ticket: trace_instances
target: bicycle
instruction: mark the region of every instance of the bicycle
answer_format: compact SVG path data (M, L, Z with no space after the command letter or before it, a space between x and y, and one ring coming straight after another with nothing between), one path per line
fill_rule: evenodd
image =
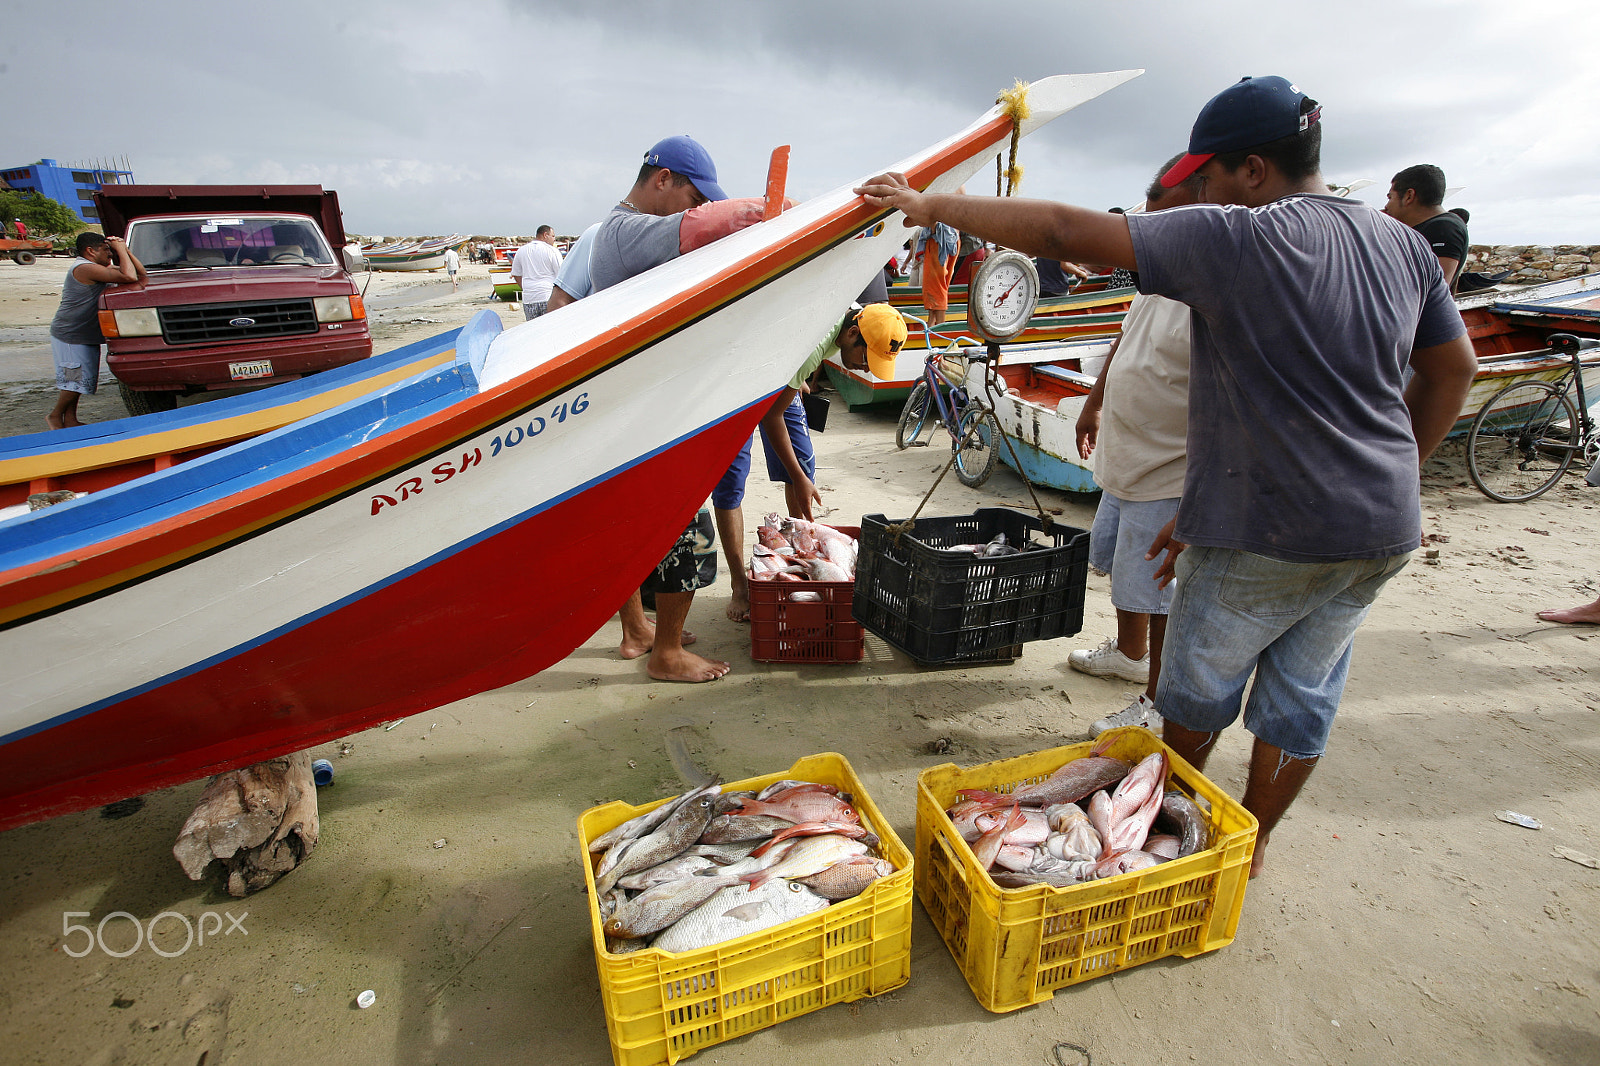
M935 421L950 433L956 473L959 480L969 487L980 487L993 473L1001 431L992 407L985 397L969 395L966 386L973 365L985 366L985 392L992 388L987 367L990 353L962 347L960 338L951 338L934 332L922 323L930 341L936 336L951 341L946 348L936 349L930 344L922 376L908 397L897 427L896 442L899 449L927 446L932 442L920 439L930 421ZM960 361L960 382L955 381L946 373L945 360L953 355Z
M1472 421L1466 445L1469 478L1479 490L1496 502L1523 502L1534 499L1553 487L1581 454L1584 470L1594 465L1600 445L1584 387L1581 353L1600 346L1600 339L1580 339L1572 334L1554 334L1548 339L1551 350L1569 357L1571 365L1554 382L1524 381L1507 386L1488 400ZM1576 390L1576 407L1570 393Z

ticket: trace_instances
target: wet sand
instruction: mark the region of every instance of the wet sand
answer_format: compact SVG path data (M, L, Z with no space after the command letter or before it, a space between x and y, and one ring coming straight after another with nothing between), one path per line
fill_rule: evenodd
M651 683L641 663L618 660L614 623L542 675L450 705L316 749L336 766L336 783L320 792L322 839L309 864L245 902L185 879L169 850L202 782L150 794L138 812L113 821L92 810L0 834L0 1060L23 1063L415 1063L606 1063L609 1052L578 866L575 820L585 808L617 797L636 803L682 790L665 738L679 729L698 764L732 779L773 771L816 751L845 753L905 842L913 840L916 773L947 760L966 766L1076 740L1088 722L1124 705L1127 685L1068 672L1066 654L1113 631L1106 578L1091 576L1083 634L1030 645L1015 664L961 669L921 669L872 638L859 667L752 664L747 627L726 621L727 575L698 596L690 620L703 652L734 664L729 677L703 687ZM909 984L891 994L805 1016L700 1053L695 1063L750 1064L794 1061L1040 1063L1060 1040L1091 1048L1096 1063L1316 1062L1593 1064L1600 1056L1600 873L1551 854L1557 846L1600 856L1600 629L1542 625L1532 612L1594 599L1600 560L1594 534L1600 495L1575 478L1531 505L1494 505L1468 485L1459 454L1449 446L1425 473L1424 530L1446 536L1436 566L1417 559L1385 591L1358 638L1351 680L1328 753L1275 836L1269 870L1250 885L1236 942L1193 960L1165 959L1075 987L1036 1007L999 1017L981 1009L918 904ZM908 516L942 464L934 450L896 451L892 409L846 413L838 399L818 441L821 489L833 521L854 524L864 512ZM118 959L63 933L63 921L95 923L120 910L147 922L167 910L191 919L249 912L242 925L168 959L145 945ZM0 370L55 308L48 281L13 295L15 265L0 262ZM487 301L464 292L401 307L378 325L384 349L458 325ZM1029 507L1022 482L1004 468L980 491L945 479L927 509L946 516L996 504ZM1231 730L1209 764L1213 781L1240 796L1249 738ZM745 505L748 528L783 499L757 472ZM1093 503L1044 492L1064 522L1087 527ZM39 382L0 373L0 395L34 408ZM171 954L183 945L182 923L164 918L157 944ZM134 943L125 917L103 928L112 951ZM1538 832L1495 820L1506 808L1539 818ZM379 275L386 291L429 280ZM2 433L33 430L0 410ZM371 1010L352 1005L364 988L378 994Z

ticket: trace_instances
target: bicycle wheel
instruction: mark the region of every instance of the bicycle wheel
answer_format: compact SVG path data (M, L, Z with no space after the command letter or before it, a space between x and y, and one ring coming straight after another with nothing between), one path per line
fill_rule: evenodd
M959 418L955 434L956 449L955 470L960 481L970 487L980 486L988 479L994 469L999 447L1003 446L1000 440L1000 429L992 411L976 403L971 403Z
M910 394L902 411L896 434L897 448L904 449L916 443L923 432L931 424L931 396L926 381L917 383Z
M1474 418L1467 440L1468 473L1473 483L1490 499L1500 502L1523 502L1539 496L1553 486L1572 463L1579 424L1575 408L1563 390L1544 382L1521 382L1501 390L1490 399Z

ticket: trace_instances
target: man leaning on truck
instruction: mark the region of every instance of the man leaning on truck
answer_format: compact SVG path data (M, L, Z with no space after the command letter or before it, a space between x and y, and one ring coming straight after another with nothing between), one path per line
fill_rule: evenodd
M66 277L60 305L50 327L58 398L46 421L51 430L82 425L76 413L80 396L96 394L104 337L100 329L97 312L100 295L107 285L140 281L146 277L146 270L121 239L86 231L76 239L76 258Z

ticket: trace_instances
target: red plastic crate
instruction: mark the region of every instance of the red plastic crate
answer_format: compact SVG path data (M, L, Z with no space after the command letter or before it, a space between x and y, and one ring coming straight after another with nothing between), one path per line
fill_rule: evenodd
M864 629L852 616L854 582L784 581L749 581L752 660L759 662L782 663L850 664L860 662L864 655ZM822 599L796 601L790 598L796 592L817 593ZM859 527L833 526L843 533L859 540Z

